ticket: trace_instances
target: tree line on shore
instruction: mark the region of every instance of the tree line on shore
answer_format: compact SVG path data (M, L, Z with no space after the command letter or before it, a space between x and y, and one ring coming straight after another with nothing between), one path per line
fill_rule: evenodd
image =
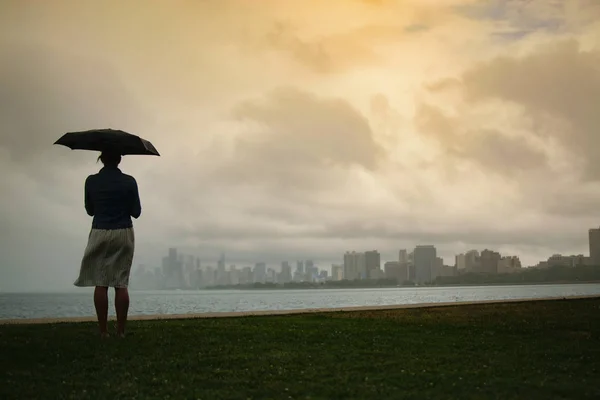
M433 282L426 283L419 286L446 286L471 285L518 284L570 283L595 282L600 281L600 266L588 266L580 265L573 267L557 266L545 268L524 268L521 272L509 274L497 274L465 273L452 276L437 277ZM317 282L257 283L232 285L217 285L205 288L214 290L223 289L305 289L328 288L364 288L407 287L416 286L415 282L408 280L401 282L394 278L384 278L369 280L345 280Z

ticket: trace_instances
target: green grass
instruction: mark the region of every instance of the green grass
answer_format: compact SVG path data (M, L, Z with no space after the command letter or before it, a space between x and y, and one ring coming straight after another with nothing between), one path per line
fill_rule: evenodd
M96 325L88 323L0 326L0 399L131 399L337 399L443 399L600 399L600 298L398 310L258 317L130 322L131 337L123 339L111 338L102 342L96 335Z

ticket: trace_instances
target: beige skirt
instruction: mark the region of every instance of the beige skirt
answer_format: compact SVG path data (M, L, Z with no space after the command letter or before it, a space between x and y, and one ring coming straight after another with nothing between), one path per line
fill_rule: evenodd
M134 232L133 228L111 230L93 229L90 232L87 246L81 264L79 276L74 283L75 286L81 287L100 286L104 287L127 288L129 283L129 278L133 259L135 244Z

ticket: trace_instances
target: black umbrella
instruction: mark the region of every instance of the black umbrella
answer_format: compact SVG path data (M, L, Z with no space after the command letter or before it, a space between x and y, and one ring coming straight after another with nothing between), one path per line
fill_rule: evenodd
M135 135L120 130L106 129L96 129L84 131L67 133L57 140L54 144L63 145L71 149L100 151L109 150L116 151L123 155L160 155L154 146L150 142Z

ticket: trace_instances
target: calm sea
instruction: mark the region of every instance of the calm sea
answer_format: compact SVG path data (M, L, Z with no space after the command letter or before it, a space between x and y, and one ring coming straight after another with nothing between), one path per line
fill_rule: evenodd
M584 295L600 295L600 284L565 284L561 285L470 286L462 287L360 289L273 290L226 290L194 291L130 291L131 302L130 315L175 314L267 310L304 309L309 308L334 308L352 306L393 305L461 301L469 301L579 296ZM93 316L92 289L83 289L79 291L64 293L0 293L0 319ZM111 316L114 313L111 295Z

